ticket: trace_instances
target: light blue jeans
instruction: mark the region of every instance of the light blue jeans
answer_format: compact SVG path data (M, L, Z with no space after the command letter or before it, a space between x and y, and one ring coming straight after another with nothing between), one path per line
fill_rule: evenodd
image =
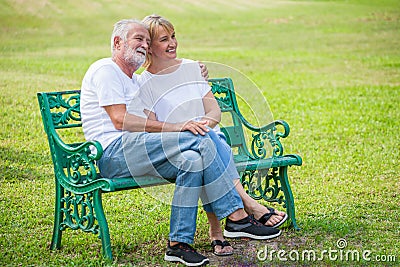
M208 212L213 212L220 221L237 210L243 208L243 203L233 184L232 179L238 177L236 168L228 167L231 157L219 136L214 131L204 136L197 135L187 132L173 133L169 132L161 133L126 133L107 147L98 163L101 174L106 177L122 177L144 175L155 175L166 178L176 178L174 195L171 210L169 239L176 242L193 243L196 230L196 222L199 197L202 201L204 209Z
M234 180L239 179L239 175L236 168L233 157L232 150L229 144L227 143L226 138L222 133L218 134L213 131L209 131L209 135L211 139L214 143L217 150L218 155L219 154L224 165L229 171L229 172Z

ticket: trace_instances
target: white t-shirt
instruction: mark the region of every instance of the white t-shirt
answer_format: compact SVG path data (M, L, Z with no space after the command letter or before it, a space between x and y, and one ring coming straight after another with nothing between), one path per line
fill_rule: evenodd
M137 116L146 117L143 112L144 106L138 97L138 91L139 87L135 73L132 78L128 77L111 58L105 58L97 61L92 64L87 71L82 81L80 106L83 130L86 140L95 140L99 141L104 149L115 140L122 135L122 131L116 130L109 116L103 107L115 104L126 104L128 112Z
M198 62L186 59L183 59L178 69L171 73L165 74L152 74L147 71L142 72L138 80L140 87L140 92L139 96L147 109L155 113L158 121L163 121L172 123L176 123L191 120L198 120L205 116L205 112L203 102L203 98L211 89L209 85L204 79L201 74L201 70ZM218 125L214 130L219 131Z

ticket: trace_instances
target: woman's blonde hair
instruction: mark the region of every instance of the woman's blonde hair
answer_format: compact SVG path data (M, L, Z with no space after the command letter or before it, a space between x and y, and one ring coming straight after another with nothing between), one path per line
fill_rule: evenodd
M152 40L158 36L159 32L159 27L161 26L168 34L172 34L174 31L174 27L171 22L164 18L158 15L154 14L147 16L142 20L142 23L146 25L148 28L151 42ZM146 60L142 67L146 68L151 65L151 56L148 52L146 55Z

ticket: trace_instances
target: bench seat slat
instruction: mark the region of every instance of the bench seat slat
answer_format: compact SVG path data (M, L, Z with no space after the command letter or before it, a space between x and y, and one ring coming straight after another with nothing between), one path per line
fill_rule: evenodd
M297 155L289 155L291 154L279 157L262 159L258 160L241 158L235 158L235 164L239 172L243 171L254 170L266 169L275 167L288 166L296 165L298 166L302 165L302 159Z
M152 176L142 176L140 177L133 177L111 178L99 178L91 182L84 183L80 184L71 183L66 179L58 178L58 180L63 187L69 191L78 194L86 194L93 191L93 190L100 189L104 192L112 192L124 190L134 189L142 187L161 185L175 182L173 179L168 180L163 178Z
M141 177L137 177L115 178L101 178L104 180L109 181L107 182L111 185L110 187L110 191L104 190L102 191L108 192L124 190L129 189L133 189L143 187L159 185L167 184L175 182L172 180L167 180L163 178L152 176L143 176Z

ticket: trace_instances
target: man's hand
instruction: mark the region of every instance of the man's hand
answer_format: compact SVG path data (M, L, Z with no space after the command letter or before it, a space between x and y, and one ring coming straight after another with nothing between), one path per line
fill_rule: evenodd
M207 127L208 123L209 122L205 120L199 121L193 121L192 120L185 122L176 124L177 127L179 127L179 130L177 131L189 131L196 135L198 134L205 135L205 133L209 131L209 128Z
M208 73L208 70L205 64L201 62L199 62L200 67L201 69L201 73L203 77L207 82L209 77Z

